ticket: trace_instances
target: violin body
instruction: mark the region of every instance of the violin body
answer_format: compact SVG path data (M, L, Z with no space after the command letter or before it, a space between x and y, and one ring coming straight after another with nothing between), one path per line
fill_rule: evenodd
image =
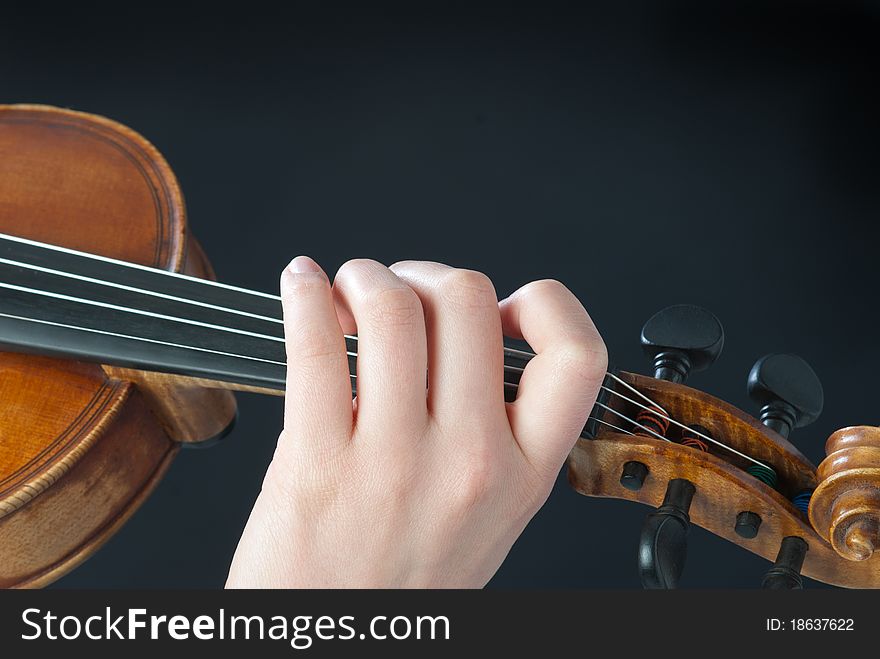
M223 434L235 419L235 400L230 391L190 386L169 380L136 382L97 364L6 352L0 354L0 397L3 403L0 443L0 587L35 587L51 582L87 558L122 525L154 489L183 442L205 441ZM0 231L125 261L204 278L214 278L211 266L195 239L188 233L183 197L173 172L157 150L140 135L116 122L92 115L45 106L0 106Z

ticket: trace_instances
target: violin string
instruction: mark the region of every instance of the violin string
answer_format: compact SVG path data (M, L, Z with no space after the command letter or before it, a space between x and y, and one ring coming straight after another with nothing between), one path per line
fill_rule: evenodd
M670 416L664 415L658 415L673 424L723 449L729 451L750 462L763 467L769 468L767 465L738 450L703 433L696 429L679 422ZM651 411L655 411L654 409L631 399L615 391L614 394L622 399L645 410ZM611 390L603 386L602 388L610 392ZM605 407L599 403L596 404Z
M649 410L660 410L667 419L671 420L671 416L668 411L650 398L619 377L611 371L607 371L606 375L648 403L651 407L647 407L620 394L614 390L608 388L603 385L601 388L614 393L629 402ZM521 373L525 370L521 367L513 365L505 365L505 370L519 371Z
M676 420L664 409L659 405L617 376L609 372L608 375L621 385L634 392L640 397L647 401L650 405L646 405L630 398L617 391L602 385L602 389L617 396L625 401L642 409L653 412L657 410L662 410L662 414L658 414L658 416L683 429L719 447L729 451L741 457L758 465L765 466L764 464L710 436L696 429L690 427ZM516 370L521 371L524 369L514 366L505 366L505 370Z
M224 283L200 278L185 274L142 265L108 257L80 251L51 244L14 236L0 232L0 240L6 240L92 260L111 264L127 268L150 272L159 275L206 285L264 298L280 301L280 296L247 289Z
M122 333L76 325L0 312L0 317L81 331L141 342L146 342L180 349L191 350L228 357L286 367L287 363L281 361L234 353L162 340L136 336ZM632 404L648 409L651 409L604 385L600 385L600 389L607 391L610 395L615 395ZM505 364L503 370L523 373L523 368ZM346 356L356 358L358 353L347 350ZM505 385L518 388L518 383L505 381ZM614 376L619 381L621 380Z
M231 307L222 306L168 294L146 288L136 287L36 265L21 261L0 257L0 263L6 264L113 288L224 312L280 324L284 324L282 319L256 314ZM20 242L74 254L78 256L111 262L120 265L128 265L160 274L178 274L166 271L98 256L19 238L0 233L0 239L6 238ZM504 346L505 354L527 360L531 359L536 354ZM240 292L251 293L281 301L280 296L273 296L232 286L223 286ZM283 342L283 338L239 331L238 333L248 334L256 337ZM234 328L203 323L202 326L217 330L236 332ZM217 285L218 282L186 276L182 276L200 284ZM20 286L18 290L41 294L41 291ZM157 317L184 322L187 320L161 315ZM357 342L357 335L345 335L346 340ZM76 297L75 301L88 303L90 301ZM127 311L136 312L132 309L119 309ZM148 312L141 312L145 315L153 315ZM630 386L620 381L625 386Z
M93 328L40 319L0 312L0 317L29 322L50 326L86 332L106 336L155 344L175 348L190 350L234 358L244 359L286 367L286 363L252 356L246 356L197 346L193 346L144 337L139 337L131 335Z
M152 312L68 295L0 282L0 287L23 292L119 311L211 329L239 334L284 343L284 338L221 326L209 323ZM223 356L257 360L264 363L286 366L283 362L204 348L128 335L90 328L94 331L121 338L145 341L170 347L196 349L202 352ZM647 400L652 406L662 410L664 416L669 417L668 412L613 374L609 374L617 381ZM620 397L629 402L645 409L652 409L647 406L637 402L603 385L602 388ZM522 373L525 369L512 365L504 364L504 370ZM72 325L61 323L50 323L68 329L74 329ZM346 350L349 357L356 357L358 353ZM51 324L47 321L41 321L45 324ZM520 350L520 354L528 354ZM713 439L716 444L723 445Z
M217 305L189 298L185 298L145 288L137 287L40 266L22 261L0 257L0 262L15 266L55 275L160 298L279 324L284 324L282 319L249 312L234 308ZM174 276L200 285L213 286L274 300L281 301L281 297L208 280L141 265L14 236L0 232L0 240L5 239L62 253L136 269L162 275ZM536 355L533 353L505 346L504 354L528 361ZM609 372L609 376L652 404L662 408L613 374ZM239 331L241 333L283 342L283 338ZM201 324L205 327L235 332L235 328L228 328L211 324ZM358 335L345 335L345 340L358 342ZM158 315L156 317L187 322L182 319ZM88 303L88 301L77 297L76 301ZM31 292L40 294L36 289L25 289Z
M14 266L62 277L150 296L163 299L243 316L274 323L283 324L283 319L253 313L230 307L226 307L188 298L181 297L146 288L131 286L119 283L37 265L12 259L0 257L0 263ZM211 281L209 280L196 279L201 283ZM153 270L158 273L168 271Z
M663 441L672 443L671 440L649 428L637 421L631 419L621 412L598 401L597 400L596 406L614 414L619 418L636 426L658 439Z
M520 350L510 347L505 347L505 353L510 354L511 356L523 359L527 361L531 359L537 355L531 352Z
M173 347L232 357L238 357L287 367L286 363L258 358L238 355L226 352L141 337L136 337L120 333L90 328L14 315L0 312L0 317L3 317L71 329L92 332L97 334L119 338L131 339ZM597 402L597 405L616 415L625 421L637 426L652 434L659 439L666 441L671 441L634 420L630 419L623 413ZM632 435L633 433L596 417L592 417L598 422L610 427L619 432ZM507 386L517 389L518 384L504 382ZM349 377L353 380L358 379L356 374L350 372ZM612 390L608 389L612 393L617 393Z
M23 292L165 320L277 342L284 342L284 338L240 329L72 296L0 282L0 287ZM0 262L37 271L128 291L281 324L283 320L271 317L142 288L136 287L0 257ZM102 256L0 233L0 238L49 250L114 264L123 267L132 268L191 281L200 285L215 286L220 288L280 301L281 297L213 281ZM106 335L230 357L247 359L282 366L287 366L282 362L171 342L58 323L2 313L1 316L72 329L78 329ZM613 373L605 373L622 386L649 403L651 407L635 401L612 389L602 386L607 391L643 409L650 410L659 409L663 418L709 442L758 465L766 465L701 432L691 428L673 418L663 407ZM504 353L529 362L536 354L504 346ZM522 372L522 368L506 364L504 369ZM667 439L628 419L627 420L662 439ZM359 338L355 335L345 335L345 339L356 342ZM347 355L355 357L356 353L347 350Z
M35 318L0 312L0 317L80 331L141 342L146 342L181 349L203 352L228 357L260 362L283 367L287 366L286 362L227 352L202 347L131 335L110 331ZM518 388L517 383L504 381L506 386ZM350 351L346 351L348 357L357 357L357 353ZM602 388L607 390L611 393L616 394L616 392L603 386ZM351 378L357 378L356 374L350 374Z
M284 337L263 334L191 319L163 314L79 297L12 284L0 281L0 287L21 292L92 306L186 324L214 330L229 332L280 343L284 343ZM81 329L98 333L102 330L46 321L8 314L0 314L3 316L20 320L31 320L68 329ZM232 353L225 353L214 351L218 354L245 359L258 359L250 356ZM109 333L107 334L134 340L149 340L142 337ZM175 347L189 347L184 345L153 340L150 341ZM536 355L510 348L510 350L520 355L526 355L530 359ZM359 337L351 335L345 335L345 339L357 342ZM505 364L505 369L523 371L516 366ZM281 365L286 364L277 361L262 359L258 360ZM348 356L357 357L357 352L347 351ZM207 349L200 349L206 352L212 352ZM614 374L608 374L619 380ZM505 346L505 352L509 351Z
M653 407L660 410L662 414L671 420L671 415L668 411L642 392L626 382L614 373L608 371L608 376L610 377L618 383L641 398Z
M592 419L603 425L609 427L619 433L628 435L632 436L636 435L632 431L621 428L615 425L600 418L592 417Z
M220 331L238 334L279 343L284 343L284 337L264 334L186 318L153 312L149 311L60 293L0 282L0 287L21 292L92 306L184 324ZM513 349L508 350L505 346L505 353L514 352L530 360L535 354ZM354 335L345 335L345 339L356 342L358 341L358 337ZM505 365L506 369L523 371L522 369L512 365ZM612 374L607 374L628 387L628 385ZM349 356L356 356L355 352L348 351ZM244 355L237 355L242 358L249 358ZM140 337L128 337L136 340ZM60 323L59 326L69 327Z
M183 344L104 330L39 319L0 312L0 317L87 332L107 336L161 345L169 347L270 364L286 368L287 364L284 362ZM735 454L748 461L761 466L768 467L750 456L680 423L674 419L667 417L669 421L686 429L722 448ZM670 440L617 410L597 401L596 406L609 412L649 433L656 438L666 441ZM643 409L652 409L602 384L601 389ZM626 432L596 417L592 418L619 431ZM519 384L505 381L505 385L517 389ZM347 351L348 356L357 358L357 353ZM350 373L350 378L356 380L357 374ZM505 365L505 371L512 369Z
M282 361L267 359L254 356L217 350L201 347L138 336L83 326L70 324L1 312L0 317L50 326L136 341L152 343L180 349L191 350L233 358L270 364L284 367L288 364ZM356 358L358 353L347 349L346 353L348 357ZM518 387L517 383L511 382L504 382L509 386ZM505 371L512 369L509 365L504 365ZM617 394L614 390L608 389L609 392Z
M0 282L0 287L21 292L68 301L89 306L94 306L132 314L191 325L214 330L238 334L279 343L285 342L283 336L269 335L177 316L173 316L120 305L23 286ZM528 361L537 355L505 346L504 350L505 354ZM358 342L358 337L354 335L344 335L345 339L352 342ZM631 387L611 373L607 374L612 377L626 387ZM214 305L206 305L221 311L232 311L232 310ZM126 286L125 289L140 292L147 290ZM661 407L634 389L638 395L643 397L654 405ZM18 262L0 258L0 262L18 264ZM178 301L187 302L197 302L184 298L174 298ZM91 278L83 278L96 283L105 283L105 282ZM171 299L172 296L157 293L157 296ZM269 319L269 317L257 316L263 319ZM507 365L512 369L517 368L512 365ZM357 353L348 353L353 356Z
M84 298L12 284L0 281L0 288L12 290L92 306L184 324L220 331L238 334L276 342L283 343L285 338L220 325L169 315Z

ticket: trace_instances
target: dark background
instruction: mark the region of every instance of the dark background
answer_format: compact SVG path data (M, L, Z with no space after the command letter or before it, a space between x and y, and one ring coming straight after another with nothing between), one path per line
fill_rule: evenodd
M658 308L678 301L706 305L723 320L728 335L723 356L711 370L693 377L691 383L752 412L743 385L752 361L770 351L792 351L807 357L825 383L826 409L819 422L794 434L794 442L817 463L827 434L844 425L878 422L872 381L880 356L873 330L876 323L877 170L880 105L875 94L880 53L880 12L868 3L726 2L590 2L585 9L480 9L474 4L393 11L326 5L321 13L292 4L283 12L247 2L224 14L216 3L202 13L165 12L161 7L119 4L114 14L5 10L0 26L0 92L3 102L41 102L103 114L133 127L157 145L174 167L187 197L191 224L225 282L275 292L279 270L297 253L311 254L331 273L348 258L366 256L386 262L418 257L486 271L502 296L533 278L554 277L566 282L590 310L618 366L645 371L637 339L642 322ZM161 487L121 532L58 586L149 587L220 587L280 429L281 400L241 394L239 426L228 440L211 450L182 452ZM578 496L562 480L491 583L503 587L637 587L636 542L645 507ZM695 528L682 587L757 587L767 565L762 559Z

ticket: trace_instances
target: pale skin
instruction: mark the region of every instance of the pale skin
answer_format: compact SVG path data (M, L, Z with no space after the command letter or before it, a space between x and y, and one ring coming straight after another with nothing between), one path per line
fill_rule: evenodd
M301 255L282 273L281 284L288 363L283 432L231 565L227 587L483 587L493 575L528 522L547 499L557 475L590 413L608 364L604 342L583 306L567 288L552 279L529 283L499 303L492 282L481 273L428 262L407 261L387 267L370 260L349 261L338 272L332 283L314 261ZM503 336L525 339L537 354L525 369L515 402L505 404L503 390ZM344 334L359 334L357 398L352 400Z

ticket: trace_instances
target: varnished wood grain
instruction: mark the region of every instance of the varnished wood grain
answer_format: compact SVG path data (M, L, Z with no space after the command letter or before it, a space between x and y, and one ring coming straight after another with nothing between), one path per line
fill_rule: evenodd
M141 371L106 365L103 367L107 373L123 379L145 383L145 386L156 386L160 388L174 387L185 388L204 388L229 392L238 391L277 396L284 396L284 390L264 387L258 387L236 383L166 373ZM181 439L178 441L199 441L193 440Z
M173 438L206 439L233 420L235 408L231 392L200 392L163 382L160 399L148 381L109 376L97 365L0 352L0 388L5 410L0 423L0 587L28 587L47 584L89 556L131 515L158 482L178 448ZM93 115L42 106L0 106L0 232L168 270L208 277L214 275L196 242L188 234L183 197L170 167L150 142L121 124ZM168 403L168 397L182 404L178 407Z
M169 437L178 442L187 443L196 443L215 439L223 435L235 418L236 408L234 399L226 388L211 386L217 383L159 373L105 366L104 371L112 378L135 383L145 395L151 409L156 415Z
M632 374L622 374L623 378L665 407L673 417L687 424L697 423L711 430L714 437L735 448L772 465L779 475L781 493L743 471L743 461L720 450L713 454L651 437L633 436L602 430L596 439L579 440L569 458L569 481L578 492L590 496L626 499L657 507L662 502L669 479L685 478L695 484L696 492L690 511L692 522L770 561L774 561L783 537L795 535L802 538L810 545L802 573L818 580L845 587L880 588L880 558L876 556L858 563L844 559L814 530L809 521L789 500L799 490L815 488L818 479L815 468L788 442L749 416L718 399L687 387ZM643 487L636 492L624 488L619 481L625 462L639 461L648 467L649 474ZM744 511L756 512L763 519L757 537L749 540L735 533L736 515ZM630 415L635 412L618 401L616 405Z
M36 587L46 585L66 573L91 555L128 519L156 486L178 449L159 428L137 389L122 383L114 392L113 401L101 416L101 422L83 435L54 463L55 470L46 469L35 478L21 484L14 510L0 517L0 587Z
M773 467L779 478L779 488L789 499L801 491L814 489L817 482L815 466L787 440L752 417L732 405L709 394L689 387L637 374L623 372L619 375L630 384L664 407L673 418L685 424L698 424L708 429L713 437L720 442ZM730 463L743 469L747 468L751 463L710 443L709 450ZM611 397L613 406L620 408L632 419L639 409L627 404L617 397ZM674 439L680 438L682 430L673 424L670 428L669 436Z
M178 271L183 268L186 255L186 222L182 193L170 168L155 148L141 136L123 125L98 116L43 106L13 105L0 107L0 231L14 235L159 268Z
M831 435L826 444L827 457L820 465L818 471L820 482L810 501L810 519L821 536L830 543L841 556L850 561L871 561L876 564L880 557L880 488L880 427L857 426L842 429Z

